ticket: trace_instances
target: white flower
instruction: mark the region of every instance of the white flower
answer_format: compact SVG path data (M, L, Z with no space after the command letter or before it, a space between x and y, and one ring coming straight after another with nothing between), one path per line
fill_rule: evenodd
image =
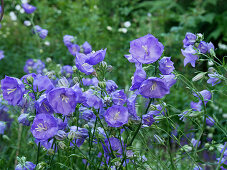
M9 14L12 21L16 21L17 19L17 17L14 12L11 11Z
M124 21L124 26L127 28L131 26L131 22L130 21L126 21L125 23Z
M107 30L112 31L112 27L111 26L107 26Z
M24 23L25 26L31 26L31 22L27 20L25 20Z
M44 43L46 46L50 46L50 42L49 41L45 41Z
M21 6L19 4L15 6L15 9L19 11L21 8Z
M22 14L26 11L23 9L24 8L20 9L20 13Z
M119 28L118 31L123 33L127 33L127 28Z

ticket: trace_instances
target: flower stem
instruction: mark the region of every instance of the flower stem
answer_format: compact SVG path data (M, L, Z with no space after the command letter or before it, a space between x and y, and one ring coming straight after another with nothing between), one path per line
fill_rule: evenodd
M40 141L38 144L37 156L36 165L39 163L39 159L40 149Z

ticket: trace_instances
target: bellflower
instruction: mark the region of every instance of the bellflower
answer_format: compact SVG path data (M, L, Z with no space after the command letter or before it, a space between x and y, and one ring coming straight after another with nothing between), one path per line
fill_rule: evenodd
M33 32L35 32L40 33L42 29L39 25L35 25L34 28Z
M133 63L138 63L138 60L134 58L133 58L131 54L128 54L126 55L123 56L130 62Z
M143 64L148 64L156 62L161 56L164 50L164 46L159 42L157 38L150 34L148 34L146 35L130 42L130 49L129 51L133 58L135 58L139 62Z
M21 80L17 79L17 78L5 76L5 78L1 80L1 88L3 92L3 97L9 104L14 106L19 104L22 99L25 92L25 88L24 85Z
M151 126L155 121L153 117L152 111L142 116L142 123L148 126Z
M79 147L83 144L85 140L89 135L88 130L84 128L82 128L75 126L71 126L70 128L70 132L74 132L75 133L76 145Z
M209 53L212 48L214 51L215 48L212 42L208 42L210 43L207 43L207 44L208 51Z
M81 118L87 121L89 121L93 119L95 119L96 116L95 115L92 110L90 110L85 107L80 107L79 110L81 114L82 112L82 114Z
M108 139L110 140L106 139L105 138L104 144L105 142L105 146L103 143L103 149L106 155L110 156L111 150L112 148L112 150L116 152L118 154L116 155L117 157L121 156L122 152L122 145L120 141L118 141L120 140L114 137L112 137L110 138ZM111 147L111 149L109 148Z
M211 117L209 115L207 119L206 117L206 124L209 126L214 126L215 122L215 120Z
M127 105L128 111L130 115L129 116L133 119L137 119L135 120L139 119L139 118L136 113L136 107L135 107L137 95L135 94L132 95L132 96L127 99Z
M118 87L116 83L112 80L107 80L106 83L106 90L108 94L109 92L109 94L115 91Z
M46 114L50 114L54 113L54 111L48 101L47 98L46 94L43 94L35 103L35 107L37 114L41 114L39 113Z
M0 50L0 60L4 58L5 56L4 55L4 51Z
M75 62L76 66L78 69L79 70L87 75L88 75L94 72L94 70L93 66L87 63L86 62L87 58L88 60L88 56L84 54L80 53L77 53L76 56Z
M41 39L45 39L48 34L48 30L44 29L41 29L40 33L39 31L39 35Z
M89 44L86 40L82 46L84 54L88 54L92 52L92 48L90 44Z
M185 39L183 40L184 48L185 48L191 45L195 45L193 44L195 43L197 38L195 34L187 32L185 36Z
M21 114L18 118L18 122L26 126L30 126L30 121L28 119L29 114Z
M47 95L47 99L49 103L52 107L53 109L56 113L60 113L64 115L67 115L75 111L76 105L77 103L75 99L77 95L76 93L73 89L69 88L65 88L61 87L63 88L55 88L48 93Z
M73 45L67 46L70 53L74 56L76 56L76 54L80 52L80 46L76 44L71 44Z
M208 51L208 47L206 42L202 41L201 40L198 46L199 51L204 54Z
M62 67L61 70L61 74L66 77L69 78L71 78L73 73L72 66L68 65L66 65Z
M175 74L171 73L173 74L166 75L162 75L160 76L164 81L165 79L166 84L169 88L173 86L176 82L177 81L175 77Z
M207 81L207 83L212 85L213 86L217 84L221 83L221 81L219 77L220 77L220 75L216 73L212 73L214 74L208 74L209 78Z
M118 90L116 91L111 94L113 103L116 105L122 105L126 102L127 98L126 93L125 95L124 90Z
M202 102L201 101L197 102L193 102L193 100L190 104L192 110L195 111L201 111L202 107Z
M31 59L28 59L26 62L25 66L24 67L24 72L28 74L29 73L34 72L40 74L41 74L44 68L45 68L45 64L40 60L39 59L35 60Z
M117 105L115 105L113 106L108 108L104 114L104 117L108 125L108 126L113 127L120 127L127 123L128 121L129 116L128 109L126 107Z
M94 107L95 109L99 109L103 107L103 103L101 97L100 99L97 95L93 94L93 90L89 89L91 90L89 90L85 92L84 93L85 98L86 96L86 100L83 104L88 107Z
M132 82L132 87L131 85L130 90L135 91L133 90L139 89L140 86L143 81L146 80L146 73L142 67L142 64L138 64L140 65L136 65L136 70L133 77Z
M34 80L33 85L33 90L36 92L40 92L44 90L45 90L46 93L53 89L54 87L53 83L51 81L47 76L43 76L39 74L39 76L38 74Z
M67 47L72 45L74 40L76 39L72 36L70 35L66 35L63 37L63 41L65 45L66 47L67 45Z
M83 92L79 86L80 85L76 84L71 88L76 92L76 95L77 93L76 98L73 99L78 103L82 103L86 101L86 98Z
M161 98L165 96L167 94L169 94L169 87L165 81L165 80L155 77L150 77L142 83L139 89L139 93L143 96L147 98Z
M36 165L31 162L27 161L22 165L23 164L18 164L15 168L15 170L35 170L36 166Z
M163 57L159 62L159 69L162 74L167 75L168 75L175 69L173 65L174 64L171 60L171 57Z
M184 66L185 66L189 63L193 66L191 67L195 67L195 62L198 58L198 56L194 54L198 53L196 52L198 51L194 50L192 45L189 45L189 46L184 49L186 50L181 49L182 54L185 56L184 62Z
M93 79L87 78L82 78L82 82L84 86L89 86L93 85L94 86L98 86L98 82L99 82L97 78L95 77L91 78Z
M6 123L2 121L0 121L0 134L2 134L3 135L6 128Z
M47 140L51 138L57 134L58 128L57 120L51 115L49 114L38 114L33 121L33 123L31 127L31 131L34 137L39 140Z
M21 5L26 13L29 14L33 13L36 9L36 7L31 5L27 3L24 3Z
M96 65L102 61L104 60L106 53L106 49L102 50L102 49L100 50L93 53L94 52L92 52L87 55L88 56L86 60L86 64L87 63L91 65Z
M57 121L58 126L58 130L63 130L67 127L68 123L67 116L64 120L64 122L62 119L58 118L56 119Z
M206 105L206 103L210 100L211 100L212 95L210 91L206 90L201 91L199 92L202 97L203 97L205 105ZM193 94L196 98L197 96L201 102L202 100L200 96L199 96L195 93Z
M193 138L192 137L191 142L194 148L195 146L196 148L197 142L198 144L198 148L200 146L201 142Z

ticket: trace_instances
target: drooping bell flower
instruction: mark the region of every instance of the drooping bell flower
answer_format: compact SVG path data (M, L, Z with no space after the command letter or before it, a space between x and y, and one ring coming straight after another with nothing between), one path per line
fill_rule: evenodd
M142 64L137 64L136 66L136 70L132 79L132 87L131 85L130 90L135 91L133 90L139 89L140 86L143 81L146 80L146 73L142 67Z
M112 80L107 80L106 83L106 90L108 94L109 92L109 94L115 91L118 87L116 83Z
M126 93L125 95L124 90L118 90L116 91L111 94L113 103L116 105L122 105L126 102L127 98Z
M210 91L206 90L203 90L198 93L203 97L203 99L195 93L193 95L198 98L199 98L200 101L204 100L205 106L206 104L209 100L211 100L212 95Z
M99 82L97 78L95 77L91 78L93 79L87 78L82 78L82 82L84 86L98 86L98 82Z
M193 100L190 104L192 110L195 111L201 111L202 107L202 102L201 101L197 102L193 102Z
M53 83L51 81L48 77L48 76L37 75L35 79L34 78L33 86L33 90L36 92L40 92L44 90L45 90L46 93L53 89L54 87Z
M169 94L169 87L165 81L165 80L155 77L151 77L149 78L143 82L142 83L139 89L139 93L143 96L147 98L161 98L165 96L167 94Z
M26 126L30 126L30 121L28 119L29 114L21 114L18 118L18 122Z
M75 111L76 105L77 103L75 99L77 95L75 91L73 89L69 88L66 88L62 87L60 88L55 88L48 93L47 94L47 99L49 103L52 107L53 109L56 113L60 113L64 115L67 115Z
M92 52L92 47L86 40L82 46L84 54L88 54Z
M159 42L157 38L150 34L148 34L144 36L130 42L130 49L129 51L133 58L134 58L139 62L143 64L148 64L153 63L158 60L161 56L164 50L164 46Z
M212 42L208 42L210 43L207 43L208 52L210 53L212 48L213 51L215 48Z
M86 62L87 58L88 60L88 56L84 54L80 53L76 53L76 55L75 64L78 69L79 70L87 75L88 75L94 72L94 70L93 66L87 63Z
M40 97L35 103L35 106L37 114L50 114L54 113L54 111L48 101L47 98L46 94L44 94L41 96Z
M212 117L208 116L206 119L206 124L209 126L214 126L215 122L215 121ZM226 152L226 154L227 154L227 153Z
M63 38L63 43L64 41L65 46L67 46L67 47L72 45L75 38L73 36L69 35L65 35Z
M152 111L142 116L142 123L148 126L151 126L155 121L153 117Z
M135 57L134 59L131 54L126 54L128 55L124 55L124 56L129 62L134 63L138 63L138 61Z
M185 58L184 61L184 67L189 63L193 66L191 67L195 67L195 63L197 59L198 61L198 56L196 55L197 51L193 49L193 47L194 46L190 45L189 46L184 49L185 50L181 49L181 51Z
M199 45L198 46L199 51L204 54L207 53L208 49L207 43L203 41L200 41Z
M74 56L76 56L76 54L80 52L80 46L76 44L73 44L69 46L68 45L68 49L70 53Z
M165 75L160 75L160 77L164 80L165 80L166 83L169 88L171 87L176 83L177 79L174 77L176 77L175 74L171 73L173 74Z
M108 125L108 126L113 127L120 127L127 123L128 121L129 116L128 109L126 107L118 105L114 105L114 106L108 108L104 114L104 117Z
M41 39L45 39L48 34L48 30L46 29L41 29L41 32L40 30L39 35Z
M94 52L92 52L88 54L87 55L86 63L90 64L91 65L96 65L102 61L104 60L106 53L106 49L102 50L102 49L100 50L93 53Z
M137 119L135 120L139 119L139 118L136 113L136 107L135 106L136 102L137 94L133 94L132 96L127 99L127 106L129 114L129 118L130 117L133 119Z
M57 120L52 115L48 114L37 114L35 118L31 127L31 131L34 137L39 140L47 140L51 138L57 134L58 128Z
M89 135L88 130L84 128L82 128L75 126L71 126L70 128L70 132L75 134L74 137L74 138L76 141L76 145L79 147L83 144L85 140ZM72 143L71 146L73 146Z
M24 85L21 80L17 79L17 78L5 76L5 78L1 80L1 88L3 92L3 97L8 103L9 104L14 106L19 104L22 99L25 92L25 88Z
M21 5L26 13L29 14L33 13L36 9L36 7L31 5L27 3L24 3Z
M220 77L220 75L216 73L212 73L214 74L208 74L209 78L207 81L207 83L212 85L213 86L217 84L221 83L221 81L219 77Z
M81 118L87 121L94 120L96 117L92 110L89 109L85 107L80 107L79 110L81 114L82 112Z
M197 142L198 144L198 148L200 145L202 143L194 138L193 139L192 137L191 142L194 148L195 146L196 148Z
M116 152L116 156L119 157L121 156L122 152L122 145L124 144L121 144L120 140L114 137L113 137L109 138L109 140L107 139L104 140L104 144L102 144L103 148L104 151L107 156L111 156L111 149Z
M79 84L76 84L72 87L70 88L73 89L76 93L77 94L75 99L74 97L74 100L78 103L82 103L86 101L86 98L83 92L79 86Z
M187 32L185 36L185 39L183 40L184 48L188 47L188 46L196 44L195 43L197 38L195 34L188 32Z
M163 57L159 62L159 68L160 72L164 75L168 75L175 69L173 65L174 64L171 60L171 57Z
M93 90L89 89L91 90L89 90L85 92L84 93L85 98L86 96L86 100L83 104L87 107L92 107L96 109L101 109L103 107L103 103L101 98L100 98L96 95L95 95Z

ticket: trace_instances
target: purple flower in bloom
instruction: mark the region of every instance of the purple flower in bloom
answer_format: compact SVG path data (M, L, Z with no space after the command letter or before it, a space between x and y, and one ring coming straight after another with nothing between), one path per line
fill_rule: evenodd
M4 55L4 51L0 50L0 60L4 58L5 56Z
M113 106L108 108L104 114L104 117L108 125L108 126L113 127L120 127L127 123L128 121L129 116L128 109L126 107L117 105L115 105Z
M138 63L138 60L134 59L136 58L133 58L131 54L126 54L128 55L124 55L126 59L128 59L129 62L134 63Z
M194 50L192 45L189 45L189 46L184 49L186 50L181 49L182 54L185 56L184 62L184 66L185 66L189 63L191 63L192 67L195 67L195 62L198 58L198 56L194 54L198 53L196 52L198 51Z
M215 122L215 120L211 117L209 115L207 119L206 117L206 124L209 126L214 126Z
M146 73L142 67L142 64L138 64L140 65L136 65L136 70L133 77L132 82L132 86L130 88L131 91L133 91L137 89L139 89L140 86L143 81L146 80Z
M86 61L88 57L87 55L81 53L77 53L76 56L75 62L76 66L79 70L87 75L88 75L94 72L94 70L93 66L87 63L86 62Z
M166 82L165 81L165 80L155 77L150 77L142 83L139 89L139 93L143 96L147 98L161 98L165 96L167 94L169 94L169 88Z
M36 7L31 5L27 3L24 3L21 5L27 14L29 14L33 13L36 9Z
M28 119L29 114L21 114L18 118L18 122L26 126L30 126L30 121Z
M208 47L206 42L202 41L201 41L198 46L198 48L200 52L205 54L208 50Z
M84 94L86 98L86 100L83 104L88 107L94 107L96 109L102 108L103 106L102 99L97 96L93 93L95 91L91 90L87 90L89 91L84 92Z
M104 60L106 52L106 49L102 50L102 49L98 51L97 51L93 53L93 52L88 54L87 56L88 56L86 60L86 64L87 63L91 65L95 65L99 63Z
M37 114L50 114L54 113L54 111L48 101L47 98L46 94L44 94L41 96L40 97L35 103L35 106Z
M147 114L142 116L142 123L148 126L151 126L155 121L153 117L153 111L152 111L148 113Z
M87 129L78 127L76 126L71 126L70 128L70 132L74 132L75 134L76 141L76 145L79 147L84 143L85 139L89 136L88 131Z
M84 54L89 54L92 50L92 48L90 44L89 44L86 40L82 46Z
M93 85L94 86L98 86L98 82L99 82L97 78L95 77L91 78L93 79L87 78L82 78L82 82L84 86L89 86Z
M92 110L90 110L85 107L80 107L79 110L81 114L82 112L82 117L81 115L82 119L83 119L87 121L89 121L93 119L95 119L96 116L95 115Z
M67 127L68 121L66 117L64 121L64 123L62 119L58 118L57 117L58 130L63 130Z
M44 29L41 29L40 33L39 31L39 35L41 39L45 39L48 34L48 30Z
M75 91L73 89L69 88L54 88L54 89L50 91L47 95L47 99L49 103L52 107L53 109L56 113L60 113L64 115L67 115L73 112L74 112L77 103L75 99L77 95Z
M66 47L67 45L67 47L72 45L74 40L74 37L70 35L66 35L63 37L63 41L65 45Z
M37 114L35 118L31 127L31 131L34 137L39 140L47 140L51 138L57 134L58 128L57 120L52 115L48 114Z
M61 72L62 75L68 78L71 77L72 77L73 72L72 67L73 66L67 65L66 65L62 67Z
M24 72L28 74L28 73L35 72L39 74L41 74L43 69L45 68L45 65L41 60L37 59L39 60L28 59L26 62L25 66L24 67Z
M1 80L1 88L3 92L3 97L9 104L14 106L18 104L19 104L22 99L25 92L25 88L24 85L21 80L20 80L16 78L5 76L5 78Z
M212 84L212 86L213 86L217 84L221 83L221 80L219 79L220 75L216 73L212 73L214 74L208 74L209 78L207 81L208 84Z
M126 93L125 95L124 90L118 90L116 91L111 94L113 103L116 105L122 105L126 102L127 98Z
M52 147L52 150L55 146L54 145L52 146L54 139L48 140L50 141L46 140L45 141L36 139L34 140L37 145L40 143L41 147L42 146L47 150L51 149Z
M185 48L191 45L194 45L195 41L196 43L196 38L197 38L195 34L187 32L185 36L185 39L183 40L184 48Z
M116 152L118 154L116 155L117 157L121 156L122 152L122 146L120 141L118 141L120 140L114 137L112 137L110 138L108 139L110 140L106 139L105 140L105 146L103 143L103 147L105 154L108 154L106 155L110 156L111 151L112 148L112 150ZM110 145L111 147L111 148L110 150Z
M35 170L36 165L31 162L27 161L22 165L23 164L18 164L15 168L15 170Z
M202 96L204 100L205 105L209 100L211 100L212 95L210 91L206 90L201 91L199 92L201 96ZM200 96L198 96L195 92L193 95L199 98L200 101L202 101L202 98L200 98Z
M70 53L74 56L76 56L76 54L80 52L80 46L76 44L71 44L73 45L67 46Z
M2 134L3 135L6 128L6 123L2 121L0 121L0 134Z
M173 65L174 64L171 60L171 57L163 57L159 62L159 69L162 74L167 75L168 75L175 69Z
M165 80L166 83L169 88L173 86L176 82L175 76L172 72L172 74L166 75L161 75L160 77L164 80Z
M38 25L35 25L34 28L33 32L37 32L37 33L41 32L42 28Z
M193 102L193 100L190 104L192 110L195 111L201 111L202 107L202 102L201 101L197 102Z
M197 142L198 144L198 148L200 146L201 142L193 138L192 137L191 142L194 148L195 146L196 148Z
M83 92L79 86L80 85L76 84L71 88L76 92L76 95L77 93L76 98L73 99L78 103L82 103L86 101L86 97L84 96Z
M47 76L37 75L35 79L34 80L33 85L33 89L36 93L37 91L39 92L43 91L44 89L46 93L53 89L54 87L53 83L51 81Z
M158 60L161 56L164 50L164 46L159 42L157 38L150 34L148 34L144 36L130 42L130 49L129 51L133 58L135 58L139 62L143 64L148 64L153 63Z
M109 94L115 91L118 87L116 83L112 80L108 80L107 82L106 80L106 90L108 94L109 92Z
M136 119L137 120L139 118L136 113L136 107L135 107L137 95L135 94L132 95L132 96L127 99L127 105L128 111L130 115L131 118L132 116L132 119Z

